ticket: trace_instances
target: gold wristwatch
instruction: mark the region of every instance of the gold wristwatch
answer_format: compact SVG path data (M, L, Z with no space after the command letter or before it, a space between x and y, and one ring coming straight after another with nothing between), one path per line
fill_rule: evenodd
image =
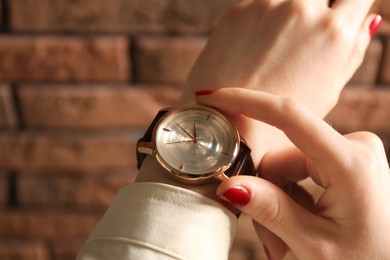
M172 178L178 181L188 184L202 184L217 179L221 181L232 176L243 174L257 176L253 161L250 155L251 151L247 143L239 134L235 126L221 113L215 109L209 107L198 105L194 105L176 108L166 108L159 111L143 137L137 141L137 154L138 168L140 168L144 160L147 155L155 156L159 164L166 170L165 172Z

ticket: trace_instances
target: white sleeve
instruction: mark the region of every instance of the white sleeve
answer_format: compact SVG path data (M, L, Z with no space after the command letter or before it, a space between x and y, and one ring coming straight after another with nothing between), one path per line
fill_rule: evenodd
M197 193L185 189L158 183L143 183L139 182L128 186L120 190L112 204L94 230L79 253L77 260L114 259L118 260L131 259L201 259L220 260L227 259L235 232L237 224L237 218L220 204Z

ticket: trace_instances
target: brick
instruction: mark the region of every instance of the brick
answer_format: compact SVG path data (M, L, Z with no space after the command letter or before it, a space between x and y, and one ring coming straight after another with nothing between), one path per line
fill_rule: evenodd
M385 150L387 157L387 158L390 163L390 134L388 133L389 134L379 136L381 139L384 145Z
M124 86L120 87L102 86L76 86L69 85L65 86L41 85L25 85L19 89L18 95L25 125L30 128L57 128L80 129L88 129L146 127L151 121L160 108L174 105L180 97L180 90L169 86L155 86L151 87L143 86Z
M79 174L79 171L88 172L101 171L116 168L130 168L135 166L135 143L140 134L116 132L108 133L75 133L37 132L30 132L26 131L22 133L0 133L0 169L20 171L55 171L66 171L70 174Z
M146 37L138 37L134 43L136 52L133 58L134 65L136 68L134 77L137 82L148 83L183 83L201 51L205 45L206 41L204 38L188 38L148 36Z
M83 211L103 210L107 209L120 188L124 187L135 180L136 173L135 169L123 169L121 170L113 170L94 175L71 176L64 174L60 174L38 175L29 173L19 175L17 186L17 197L19 201L19 206L23 208L60 209L83 209Z
M7 205L8 199L8 179L6 174L0 172L0 209L5 207ZM1 256L0 259L2 259Z
M50 256L50 250L46 244L42 241L28 240L27 241L23 240L11 240L0 240L0 259L5 260L12 260L16 259L21 260L47 260L51 259Z
M381 69L379 79L379 83L389 85L390 83L390 37L388 37L386 43L385 41L384 50L384 54L382 60Z
M373 39L370 44L368 48L363 62L349 83L350 85L354 85L358 84L364 86L373 86L376 82L378 77L383 51L383 46L381 41L377 39Z
M380 7L381 9L378 13L382 15L383 19L382 23L379 28L377 34L380 35L384 35L389 36L390 34L390 7L389 3L386 4L388 5L384 4Z
M3 3L4 2L0 1L0 30L3 30Z
M25 32L88 32L125 33L208 33L215 24L225 9L234 0L188 0L184 1L180 0L117 0L107 1L103 0L87 1L69 1L65 0L51 1L29 0L14 0L9 1L10 9L10 27L12 31Z
M38 211L15 210L11 211L3 211L0 216L0 237L11 239L54 239L59 238L86 237L90 234L97 223L102 216L102 214L92 213L82 213L59 211Z
M338 104L330 113L326 119L333 127L343 132L363 131L362 130L374 132L378 134L386 133L390 134L390 90L386 89L377 89L371 90L355 88L351 89L346 88L342 93Z
M70 239L64 239L58 238L53 241L51 241L52 253L53 259L58 260L63 260L76 259L76 257L78 253L81 249L85 242L87 238L85 237L73 237Z
M390 35L390 20L387 20L383 21L379 29L378 34Z
M10 86L4 84L0 84L0 128L15 128L17 125L18 120L17 118L14 104Z
M125 82L130 79L130 65L128 49L129 49L129 43L126 37L116 36L98 36L94 37L60 36L0 36L0 80L4 81L21 82Z

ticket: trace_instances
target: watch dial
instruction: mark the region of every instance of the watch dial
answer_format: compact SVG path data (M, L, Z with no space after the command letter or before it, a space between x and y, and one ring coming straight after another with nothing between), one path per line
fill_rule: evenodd
M167 168L175 173L194 175L198 176L216 172L223 170L233 162L237 155L239 148L239 138L235 127L221 114L216 110L201 106L194 106L180 110L175 110L169 113L164 117L156 130L156 147L157 157Z

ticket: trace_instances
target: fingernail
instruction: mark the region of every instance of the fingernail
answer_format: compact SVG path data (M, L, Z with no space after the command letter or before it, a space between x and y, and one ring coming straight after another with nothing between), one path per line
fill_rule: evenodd
M271 260L270 252L269 252L268 248L264 245L263 244L264 253L265 253L268 260Z
M369 29L371 38L373 38L374 37L382 22L382 17L380 15L376 15L375 17L370 24Z
M247 204L250 200L250 194L248 190L240 186L236 186L227 190L222 194L221 198L232 204L243 206Z
M198 96L200 96L209 95L215 92L217 90L213 89L201 89L203 90L199 90L194 93Z

